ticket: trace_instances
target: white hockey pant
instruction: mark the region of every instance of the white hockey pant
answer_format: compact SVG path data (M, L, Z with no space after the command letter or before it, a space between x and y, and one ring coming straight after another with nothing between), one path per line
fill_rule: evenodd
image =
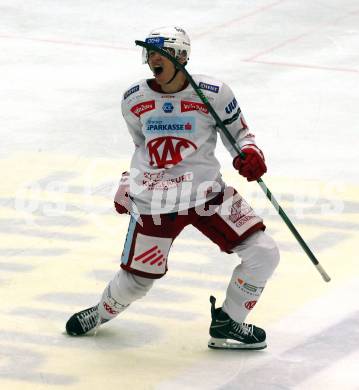
M132 302L145 296L152 286L155 280L138 276L120 269L104 290L99 306L99 313L102 318L109 320L115 317L129 306Z
M237 322L243 322L250 311L256 304L264 288L267 281L273 273L279 262L279 252L275 242L272 238L262 231L257 231L232 250L241 258L241 264L234 269L233 274L226 293L226 298L223 304L222 308L231 318Z

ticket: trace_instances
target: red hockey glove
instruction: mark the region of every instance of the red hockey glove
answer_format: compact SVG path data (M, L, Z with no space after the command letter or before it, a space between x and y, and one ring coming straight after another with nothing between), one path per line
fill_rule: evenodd
M235 157L233 161L233 165L236 170L243 176L247 178L247 181L254 181L259 179L267 170L263 154L261 150L254 145L250 144L245 146L241 149L246 155L244 159L239 156Z
M116 211L120 214L130 214L130 207L129 186L129 172L123 172L122 175L118 189L115 196L114 203Z

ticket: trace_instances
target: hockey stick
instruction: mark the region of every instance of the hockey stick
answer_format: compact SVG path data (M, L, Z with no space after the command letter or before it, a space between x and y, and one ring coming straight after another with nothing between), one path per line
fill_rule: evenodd
M236 141L221 120L218 115L192 77L185 68L185 64L181 64L172 56L164 50L157 46L143 41L135 40L136 45L140 46L148 50L152 50L169 59L179 71L183 72L188 81L207 108L210 113L215 120L217 125L222 131L234 149L242 159L245 158L245 153L242 152L236 143ZM276 210L296 239L311 261L321 275L325 282L329 282L331 279L319 262L313 253L299 233L291 221L277 201L262 179L260 177L257 181L263 191Z

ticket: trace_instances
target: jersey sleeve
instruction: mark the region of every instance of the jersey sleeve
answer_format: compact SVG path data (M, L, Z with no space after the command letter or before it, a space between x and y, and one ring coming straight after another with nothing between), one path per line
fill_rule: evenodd
M145 138L142 132L142 128L141 123L138 117L131 112L131 106L130 102L126 101L126 95L124 95L121 105L122 114L127 126L129 132L131 136L136 147L137 147L144 143L145 142Z
M240 149L249 144L255 145L255 136L250 132L240 107L230 87L223 83L218 96L216 104L216 111L225 126L236 141L237 147L238 145ZM233 158L237 156L238 154L229 141L221 129L217 126L217 130L220 134L220 136L224 145L230 153Z

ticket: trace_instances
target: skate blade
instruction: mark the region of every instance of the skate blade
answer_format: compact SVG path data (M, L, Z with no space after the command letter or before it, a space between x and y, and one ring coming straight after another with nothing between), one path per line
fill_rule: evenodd
M263 349L267 347L266 341L251 344L247 344L231 339L212 338L208 341L208 347L214 349L222 349L243 350L258 350Z

